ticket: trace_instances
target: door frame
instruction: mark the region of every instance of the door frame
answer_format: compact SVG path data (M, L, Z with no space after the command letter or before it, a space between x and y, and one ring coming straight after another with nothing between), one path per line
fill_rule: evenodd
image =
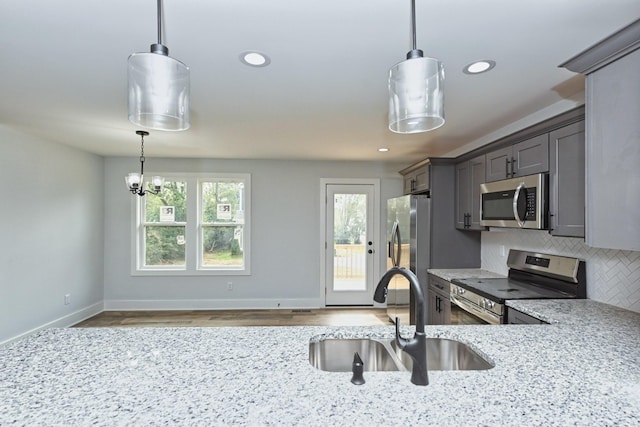
M326 274L327 252L326 231L327 223L326 212L328 200L327 199L327 185L373 185L374 200L373 201L373 232L374 250L376 250L372 258L374 274L379 274L380 270L380 254L377 249L384 247L379 244L381 238L380 227L381 206L380 197L380 179L356 178L320 178L320 237L319 241L320 257L320 298L321 306L326 308ZM372 304L376 307L376 302Z

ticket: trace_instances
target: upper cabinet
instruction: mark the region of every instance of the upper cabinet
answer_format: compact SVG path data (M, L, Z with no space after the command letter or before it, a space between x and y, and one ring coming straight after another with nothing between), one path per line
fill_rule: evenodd
M485 183L485 154L457 164L456 165L456 228L466 230L484 230L485 228L480 225L480 184Z
M585 202L585 131L584 120L550 132L549 137L550 141L549 200L549 216L550 234L559 236L585 237L585 216L584 212Z
M486 158L486 178L485 182L489 182L549 171L549 143L548 134L543 134L507 147L503 148L487 153Z
M419 194L428 192L430 188L430 162L427 160L400 171L403 176L404 181L403 194Z
M640 109L640 79L637 74L640 69L640 19L561 65L570 70L586 74L586 244L595 247L640 251L640 220L638 216L640 209Z

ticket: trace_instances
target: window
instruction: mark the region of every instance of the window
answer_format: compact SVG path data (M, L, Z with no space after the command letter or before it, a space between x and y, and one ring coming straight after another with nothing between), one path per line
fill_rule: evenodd
M132 274L141 275L163 275L250 274L249 262L250 174L192 174L170 175L164 174L166 180L161 191L156 195L149 193L136 199L134 243L136 256Z

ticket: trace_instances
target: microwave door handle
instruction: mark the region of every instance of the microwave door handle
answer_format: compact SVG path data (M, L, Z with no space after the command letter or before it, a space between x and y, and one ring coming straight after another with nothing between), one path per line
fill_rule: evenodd
M513 211L514 217L520 228L524 227L524 223L526 218L526 211L525 214L525 218L521 219L518 212L518 203L521 191L526 189L525 183L521 182L517 187L514 194L513 201Z

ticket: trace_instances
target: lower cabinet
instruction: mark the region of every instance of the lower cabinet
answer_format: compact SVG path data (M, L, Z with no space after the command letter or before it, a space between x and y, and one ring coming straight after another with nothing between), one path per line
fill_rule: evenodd
M507 324L546 324L548 323L539 319L509 307L507 307Z
M429 274L429 281L427 301L427 324L434 325L446 325L451 323L451 307L449 295L450 293L450 283L447 281L436 276Z

